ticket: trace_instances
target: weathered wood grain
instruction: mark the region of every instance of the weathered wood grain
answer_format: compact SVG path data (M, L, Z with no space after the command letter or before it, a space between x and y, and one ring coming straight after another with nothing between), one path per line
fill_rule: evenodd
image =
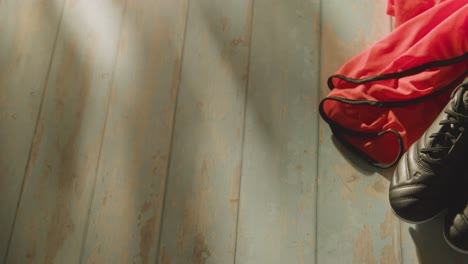
M318 177L317 230L317 263L401 263L399 223L391 211L387 201L389 181L383 176L389 177L389 171L384 171L382 176L358 158L349 153L340 145L334 143L331 137L331 132L327 124L320 121L320 136L318 170ZM390 32L390 18L385 15L386 1L361 0L345 1L330 0L321 2L321 18L322 29L321 42L321 73L322 97L327 94L326 79L338 69L346 61Z
M92 188L95 180L97 163L101 142L109 94L110 83L114 66L123 8L119 1L109 1L80 0L76 1L66 1L44 99L32 148L31 158L29 162L12 238L8 254L7 263L78 263L84 230L89 208ZM62 8L58 4L49 6L43 19L48 16L56 17Z
M176 115L174 137L163 216L159 254L159 263L232 263L234 258L239 191L242 141L244 118L246 80L248 72L248 50L250 45L251 23L251 0L232 1L224 0L201 0L190 2L180 85Z
M239 221L236 263L315 263L315 203L317 168L317 147L318 139L317 118L319 67L319 33L320 12L319 1L276 1L256 0L254 7L253 31L251 52L246 125L240 198Z
M392 263L468 263L468 257L457 253L448 247L442 237L443 216L422 225L409 225L396 220L387 203L389 170L376 172L333 140L328 126L318 119L317 106L320 98L326 95L325 79L350 58L390 32L391 19L385 15L386 0L321 0L242 0L238 1L218 0L102 0L0 0L0 259L6 263Z
M0 196L0 261L5 258L8 242L11 234L22 185L44 88L59 23L60 14L54 15L48 15L47 9L52 8L55 4L60 10L63 1L28 1L4 0L0 3Z
M138 0L128 2L121 35L108 116L99 167L94 199L92 204L85 248L82 259L83 263L155 263L158 245L159 232L170 149L176 99L179 83L183 42L188 3L187 0L167 0L161 1Z

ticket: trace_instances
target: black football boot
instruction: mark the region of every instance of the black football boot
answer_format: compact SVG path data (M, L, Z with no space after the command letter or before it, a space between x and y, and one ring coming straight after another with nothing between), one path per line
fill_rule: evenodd
M458 207L458 211L454 208L450 210L446 216L444 227L444 237L448 245L449 245L455 250L459 252L464 254L468 254L468 204L466 201L463 207Z
M446 242L455 250L461 253L468 254L468 193L465 188L468 187L468 174L465 172L462 180L456 182L456 185L450 190L452 191L447 215L445 217L444 228L443 232Z
M448 103L445 108L419 140L414 143L402 157L396 168L390 185L389 200L394 213L406 222L419 223L426 221L436 216L448 206L448 193L450 189L450 184L459 171L463 171L468 163L466 156L468 152L468 77L462 84L455 88Z

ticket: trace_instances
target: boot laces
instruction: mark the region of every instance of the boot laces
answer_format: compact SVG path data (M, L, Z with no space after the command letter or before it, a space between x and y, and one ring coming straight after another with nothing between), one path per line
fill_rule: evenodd
M429 138L433 139L432 143L429 147L423 148L419 151L427 155L422 155L421 159L430 165L436 165L441 163L444 158L448 153L456 141L460 134L464 133L464 131L468 129L468 116L457 111L451 109L447 109L443 111L448 115L446 119L440 121L439 124L443 126L440 131L430 135ZM458 99L459 100L463 100L463 92ZM460 86L466 89L468 87Z

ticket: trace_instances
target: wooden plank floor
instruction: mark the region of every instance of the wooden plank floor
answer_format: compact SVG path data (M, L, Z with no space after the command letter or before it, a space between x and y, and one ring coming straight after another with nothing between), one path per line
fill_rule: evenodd
M317 236L320 240L318 245L317 256L317 263L386 263L401 263L399 236L399 223L393 215L387 205L387 198L389 181L358 160L349 155L341 146L333 141L327 124L322 121L320 125L320 143L327 147L319 147L318 164L318 182L319 188L317 197ZM322 82L336 70L340 65L363 49L390 32L390 19L383 16L386 2L369 0L361 1L346 1L331 0L322 2L321 75ZM322 86L322 97L327 94L328 88ZM350 20L354 26L349 28Z
M391 32L391 19L385 15L386 0L292 0L288 1L274 0L101 0L0 0L0 258L3 263L197 263L443 263L468 263L468 258L449 249L441 235L442 219L416 226L402 223L391 213L387 200L390 170L377 171L350 154L331 137L331 131L318 115L318 102L326 94L325 79L350 58Z
M16 212L30 151L44 89L61 15L60 11L51 13L47 10L61 10L62 0L43 3L36 1L0 1L0 138L0 256L3 260L7 250L9 238L13 227Z

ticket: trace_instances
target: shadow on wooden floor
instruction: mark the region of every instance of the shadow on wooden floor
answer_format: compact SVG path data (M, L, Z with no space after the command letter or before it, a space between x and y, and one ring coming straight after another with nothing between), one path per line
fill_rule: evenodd
M436 218L425 223L412 226L404 225L402 232L408 232L414 245L419 263L429 264L450 263L468 263L468 256L459 253L450 248L445 241L442 233L443 229L445 213L443 213ZM383 176L390 181L393 173L393 168L387 169L382 169L376 168L369 164L363 159L358 156L340 142L336 137L332 135L332 140L334 145L339 151L342 156L357 170L363 175L370 176L376 176L375 172ZM405 249L405 245L404 242L401 246L403 251L412 249Z
M390 181L393 173L393 168L385 169L381 169L373 166L366 161L344 145L339 139L332 135L331 137L334 145L338 150L343 157L358 171L363 175L368 176L375 176L375 172L379 174L385 178Z
M459 253L450 248L445 241L442 233L443 229L445 214L441 214L436 218L428 222L411 227L406 230L402 230L402 232L409 232L410 235L416 247L418 259L419 259L420 263L428 264L451 263L468 263L468 256Z

